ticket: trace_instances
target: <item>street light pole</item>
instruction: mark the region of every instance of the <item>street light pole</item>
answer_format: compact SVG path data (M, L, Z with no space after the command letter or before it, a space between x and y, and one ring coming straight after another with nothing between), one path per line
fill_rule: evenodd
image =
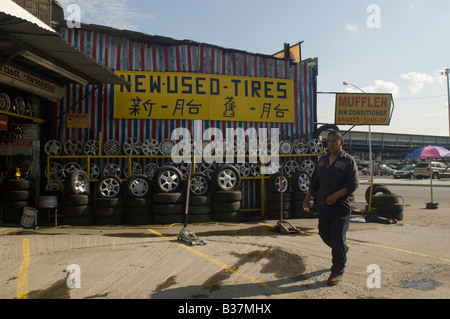
M372 154L371 136L371 126L369 124L369 154L370 168L371 166L370 173L370 179L372 180L373 171ZM343 85L350 85L354 87L364 93L366 93L366 92L362 90L362 89L355 85L351 83L345 82L344 80Z
M449 118L449 137L450 135L450 94L449 79L450 69L448 68L447 68L443 71L445 72L441 72L441 75L446 75L447 79L447 90L448 100Z

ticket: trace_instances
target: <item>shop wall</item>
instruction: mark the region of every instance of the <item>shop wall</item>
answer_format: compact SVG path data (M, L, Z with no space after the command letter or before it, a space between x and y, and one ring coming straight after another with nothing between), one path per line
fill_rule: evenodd
M202 122L203 130L216 126L225 132L227 128L268 128L279 128L281 137L292 139L299 137L313 138L313 113L315 94L315 68L303 63L291 63L287 61L245 52L238 52L204 44L152 45L100 32L80 29L61 28L60 33L64 39L104 66L116 70L150 71L161 72L185 72L290 79L294 79L296 108L295 123L275 123L210 121L206 120ZM113 91L109 84L100 89L90 86L71 85L66 88L65 96L59 103L52 105L50 134L48 138L57 139L63 142L70 138L76 138L84 142L91 139L98 140L100 131L103 135L103 142L109 139L115 139L122 143L129 137L135 137L144 140L151 137L160 141L170 137L172 130L178 127L185 127L192 131L193 120L134 120L113 118ZM69 111L89 114L90 127L85 129L67 129L64 115ZM249 201L258 201L259 190L248 195L255 198L248 198Z

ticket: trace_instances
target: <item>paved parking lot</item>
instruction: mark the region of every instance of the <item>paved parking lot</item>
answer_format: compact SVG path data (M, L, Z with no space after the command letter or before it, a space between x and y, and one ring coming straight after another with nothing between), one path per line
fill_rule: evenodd
M288 221L301 229L301 233L284 235L273 230L277 220L263 220L237 224L223 223L190 224L188 228L207 243L202 246L189 246L176 240L183 225L124 227L41 227L35 231L18 228L0 227L0 287L0 299L22 298L35 299L49 298L64 299L108 299L112 298L135 299L284 299L309 298L313 299L392 298L450 298L450 251L447 246L450 239L450 203L441 202L439 209L433 211L425 210L423 201L405 191L405 219L395 224L364 223L355 215L348 231L349 258L344 279L338 286L330 287L326 285L331 259L330 251L317 234L317 219L297 219ZM363 205L363 194L367 186L364 181L355 196L359 205ZM401 184L407 181L395 180Z

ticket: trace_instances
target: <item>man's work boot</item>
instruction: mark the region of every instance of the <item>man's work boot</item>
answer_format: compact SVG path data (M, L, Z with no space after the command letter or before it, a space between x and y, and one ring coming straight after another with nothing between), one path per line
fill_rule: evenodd
M338 274L333 272L332 271L327 281L327 285L329 286L333 286L338 284L342 279L343 275L342 274Z

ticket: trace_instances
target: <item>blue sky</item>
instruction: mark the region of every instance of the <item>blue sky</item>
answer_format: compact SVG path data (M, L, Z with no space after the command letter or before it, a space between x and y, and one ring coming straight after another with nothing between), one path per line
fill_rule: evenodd
M395 107L390 126L372 126L372 132L382 132L449 136L449 120L446 78L439 73L450 66L450 0L318 0L314 1L292 0L67 0L58 0L65 9L70 4L77 4L81 9L81 21L178 39L187 39L255 53L272 54L283 49L283 43L295 44L302 40L302 58L317 57L319 63L318 92L359 92L350 86L343 86L342 81L349 82L368 92L393 93ZM318 121L322 123L334 123L334 98L333 94L318 94ZM368 131L368 126L358 126L353 130Z

